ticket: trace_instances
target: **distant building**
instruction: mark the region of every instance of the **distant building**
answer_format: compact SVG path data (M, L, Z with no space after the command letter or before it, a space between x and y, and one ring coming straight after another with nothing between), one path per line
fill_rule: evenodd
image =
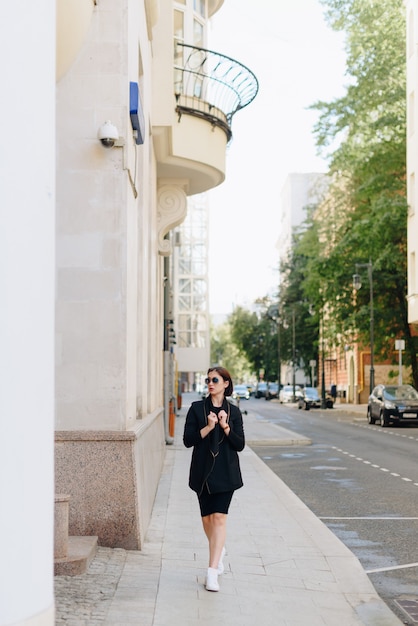
M326 174L318 173L292 173L287 176L281 192L279 211L279 234L277 242L277 248L279 252L279 261L286 260L291 249L292 245L292 236L296 229L301 226L306 219L309 207L317 205L323 198L328 186L328 178Z
M325 196L328 186L328 178L326 174L318 173L292 173L287 176L281 192L279 227L279 235L277 243L280 265L287 260L292 248L294 232L307 220L309 208L318 205ZM291 384L293 376L293 364L282 362L280 378L282 382ZM295 382L302 385L307 384L309 380L305 373L304 369L297 368L295 374Z

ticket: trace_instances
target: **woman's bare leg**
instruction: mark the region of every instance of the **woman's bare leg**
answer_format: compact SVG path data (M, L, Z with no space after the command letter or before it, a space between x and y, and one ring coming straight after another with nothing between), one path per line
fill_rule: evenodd
M202 524L209 543L209 567L217 569L226 539L226 529L227 515L222 513L214 513L210 515L202 517Z

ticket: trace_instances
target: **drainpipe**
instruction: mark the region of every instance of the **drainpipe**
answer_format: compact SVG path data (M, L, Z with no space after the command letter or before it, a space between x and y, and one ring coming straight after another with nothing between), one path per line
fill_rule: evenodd
M164 360L163 364L164 370L164 391L163 389L164 397L164 422L165 440L167 445L172 445L174 442L174 438L170 435L169 430L170 409L171 389L171 378L170 374L171 362L171 356L170 352L165 350L164 353Z
M169 430L170 408L171 390L172 370L172 360L170 350L170 305L171 286L170 263L170 256L164 256L164 336L163 341L164 345L163 350L163 391L164 413L164 427L166 444L171 445L174 443L174 439L170 434Z

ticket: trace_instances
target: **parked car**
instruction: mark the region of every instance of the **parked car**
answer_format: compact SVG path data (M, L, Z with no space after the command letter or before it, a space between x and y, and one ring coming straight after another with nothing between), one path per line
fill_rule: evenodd
M254 394L255 398L258 398L265 397L267 388L267 383L263 382L258 382L256 386L255 392Z
M280 403L284 403L289 402L298 401L298 399L302 394L302 390L299 385L295 385L295 392L293 389L293 385L285 385L280 391L279 395L279 399ZM295 400L293 397L294 392L295 394Z
M205 384L202 390L201 395L202 399L205 399L207 396L209 392L208 390L208 386L206 385Z
M232 396L235 400L237 398L241 399L245 399L248 400L250 396L250 393L246 385L242 384L238 385L235 385L234 388Z
M248 385L246 385L249 392L250 396L254 395L255 389L254 385L249 383L246 384Z
M319 408L321 405L321 399L318 393L317 389L310 387L305 387L302 391L302 395L298 399L298 408L301 409L310 410L310 408Z
M273 382L269 382L271 383L268 383L267 396L269 399L276 398L278 397L278 384Z
M418 393L416 389L410 385L384 385L380 384L375 387L369 397L367 411L368 423L373 424L377 421L383 426L388 426L391 422L398 424L409 421L418 421Z
M277 383L271 382L265 383L267 382L258 382L255 391L255 398L260 398L262 397L270 399L278 396L278 387Z

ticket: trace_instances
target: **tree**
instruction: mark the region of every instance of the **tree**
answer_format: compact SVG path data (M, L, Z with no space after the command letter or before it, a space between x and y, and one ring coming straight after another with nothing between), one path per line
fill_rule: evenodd
M331 184L326 205L328 209L317 216L317 234L321 245L318 257L309 259L306 291L320 293L324 302L331 303L336 332L342 341L355 325L361 341L366 344L369 336L369 320L368 289L358 292L355 319L351 279L356 263L365 264L371 260L373 265L375 313L375 349L382 357L393 356L394 338L401 336L406 340L405 361L411 365L414 385L418 387L417 344L407 320L406 293L406 225L407 213L406 190L406 77L404 4L401 0L321 0L331 27L345 32L349 83L345 95L329 103L317 102L312 106L321 113L314 130L319 150L325 153L331 147L329 155Z
M221 365L229 371L234 382L239 382L248 380L252 370L251 366L243 351L235 344L232 338L232 330L231 325L228 321L223 324L211 329L211 363Z
M287 341L283 342L282 353L283 360L291 363L295 357L297 367L302 367L308 377L311 372L309 364L311 360L318 360L319 320L320 309L316 292L307 290L308 268L309 257L318 253L318 241L316 237L315 226L313 222L309 226L294 235L292 248L288 259L281 265L281 285L279 293L281 316L285 326L288 330L287 335ZM293 346L293 330L295 342Z
M271 305L271 300L267 297L256 301L258 312L250 311L242 307L238 306L229 317L229 322L231 325L231 336L234 343L238 348L246 357L258 379L263 378L267 381L272 381L277 379L277 364L278 360L277 337L277 329L273 323L272 319L268 314L268 310Z

